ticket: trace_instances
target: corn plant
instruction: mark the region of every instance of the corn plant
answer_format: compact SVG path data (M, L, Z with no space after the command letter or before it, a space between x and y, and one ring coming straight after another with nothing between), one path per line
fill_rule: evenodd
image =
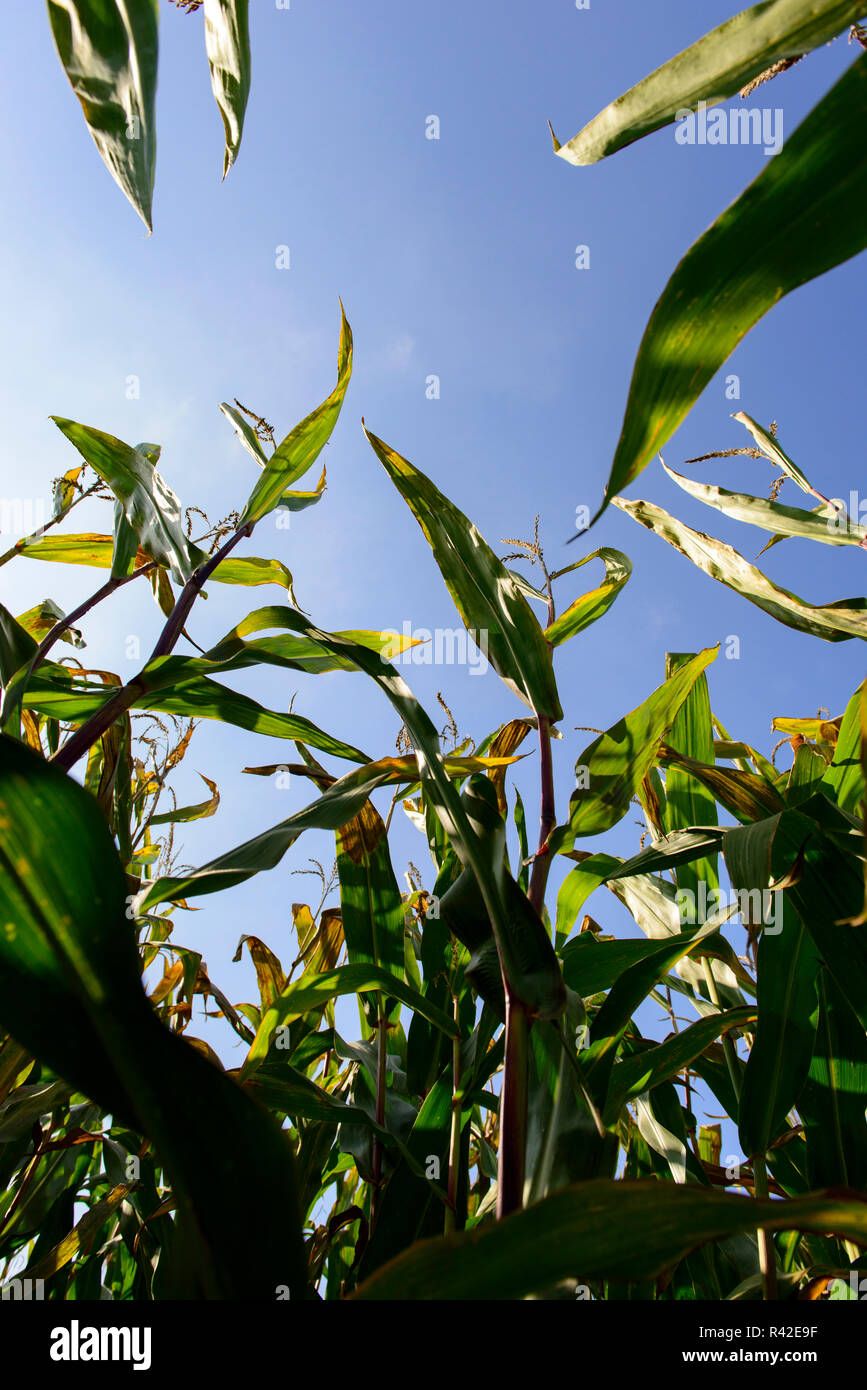
M351 374L352 338L344 317L335 391L271 451L237 408L222 406L261 471L245 505L211 536L212 555L185 533L180 503L157 470L159 451L59 418L80 460L58 484L57 524L69 515L92 473L116 500L112 534L79 536L54 527L13 547L15 559L60 558L110 570L110 578L75 612L57 617L56 604L4 620L2 974L5 1171L1 1247L6 1260L28 1251L27 1277L47 1279L53 1296L180 1297L432 1296L545 1292L570 1280L598 1299L638 1290L719 1297L847 1271L866 1227L863 1202L836 1189L862 1187L863 1099L838 1071L853 1066L861 1087L864 1051L862 702L856 693L843 718L805 727L791 773L732 741L712 720L706 675L717 649L669 657L662 685L584 750L566 817L557 823L550 743L562 713L553 664L557 649L607 612L631 576L628 557L606 548L551 574L537 538L518 551L542 566L541 586L500 560L471 522L411 463L369 432L372 449L421 526L464 623L524 710L469 750L443 751L434 725L392 663L408 640L384 631L329 633L290 604L255 609L200 655L176 653L205 582L292 584L280 561L236 553L271 509L316 504L324 489L297 490L333 430ZM294 741L299 762L249 769L262 776L290 769L316 792L307 807L197 869L177 869L160 830L218 810L217 788L198 806L156 809L191 734L170 722L205 718ZM257 1006L233 1003L174 936L176 910L277 866L307 828L334 831L340 907L295 907L296 960L284 964L262 937L245 936L261 991ZM298 672L361 671L376 683L401 720L408 751L374 758L301 716L267 710L217 678L263 664ZM151 655L131 682L57 658L54 648L121 586L147 576L166 613ZM388 785L427 840L433 869L401 893L373 792ZM689 1109L695 1077L708 1086L738 1127L747 1161L730 1179ZM247 1049L242 1066L229 1075L208 1042L186 1035L196 995L211 1001ZM653 842L628 863L576 847L616 824L638 798ZM627 904L647 940L621 941L577 919L590 893L605 886ZM508 771L531 734L538 746L539 840L531 853L523 803L509 791ZM592 559L604 565L604 581L557 612L559 585ZM661 1042L643 1037L634 1016L645 1000L665 1000L675 1031ZM357 996L364 1035L353 1043L338 1032L334 1001ZM45 1202L62 1191L61 1213L83 1199L89 1209L70 1231L47 1224ZM549 914L545 891L555 854L575 861ZM736 953L723 928L740 910L757 962ZM157 753L145 762L132 719L144 713ZM678 1031L671 993L695 1007L698 1021ZM160 957L165 971L146 998L141 972ZM735 899L719 895L721 852Z
M343 313L333 392L282 440L237 402L220 407L259 471L247 498L227 497L225 519L201 528L163 477L161 450L56 416L78 459L56 485L52 519L0 556L0 564L48 559L102 570L103 583L71 612L50 599L17 616L0 607L0 1260L59 1300L551 1297L693 1299L813 1297L864 1268L867 1066L867 688L862 682L841 714L780 714L773 724L794 755L790 768L727 732L713 712L709 676L718 648L667 655L659 686L582 751L568 807L556 805L552 750L568 702L557 687L556 650L609 613L633 572L626 553L603 546L551 571L537 534L503 559L433 481L369 430L371 450L418 522L465 628L518 703L502 727L444 738L395 665L412 640L384 628L334 633L300 611L285 561L247 553L260 521L279 508L299 512L322 501L327 477L299 489L331 436L352 377L353 338ZM864 114L865 58L858 59L740 201L688 253L659 302L639 352L620 442L602 505L617 504L777 620L826 641L865 637L863 598L816 607L781 589L735 551L621 492L665 443L733 347L777 298L865 246L853 206L866 187L857 116ZM559 153L585 163L789 63L857 21L858 5L770 0L735 17L614 104ZM216 778L203 802L179 807L171 782L203 718L292 742L298 760L246 769L311 783L305 807L195 869L178 863L177 827L220 812ZM255 965L259 1002L235 1002L178 933L178 913L282 863L309 829L334 834L334 878L323 866L320 903L293 906L293 960L281 960L263 929L238 941ZM111 121L84 109L117 181L147 214L154 166L119 155L118 113L149 116L156 71L155 7L148 3L48 6L69 77L86 98L96 52ZM397 748L372 756L302 714L269 709L222 680L261 667L374 681L402 728ZM674 476L693 497L782 538L864 545L863 528L811 485L771 431L743 415L757 452L820 504L813 512ZM131 681L60 655L61 642L81 652L89 625L119 588L147 579L160 616L151 653ZM204 587L279 585L281 603L227 615L225 637L205 650L191 636ZM425 840L431 864L400 889L388 839L393 814L404 812ZM245 1048L235 1069L191 1031L198 997ZM647 829L637 853L624 860L593 845L639 803ZM640 935L621 938L584 911L610 893L628 910ZM723 1161L722 1132L695 1113L706 1089L736 1130L743 1157ZM64 525L83 497L113 506L105 533L77 533ZM538 792L531 814L511 777L530 747ZM603 577L577 599L562 591L588 562L602 564ZM241 78L226 122L227 152L236 153L243 111ZM361 1037L345 1038L337 1000L357 999ZM672 1027L663 1039L645 1035L649 1003L662 1008ZM128 93L130 71L149 73L149 94ZM386 787L393 795L385 821L372 798ZM213 20L247 8L204 3ZM555 893L548 886L553 864L569 869Z

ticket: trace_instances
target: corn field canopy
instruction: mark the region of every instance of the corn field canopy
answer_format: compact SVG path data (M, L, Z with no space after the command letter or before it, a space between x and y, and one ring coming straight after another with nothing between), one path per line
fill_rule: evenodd
M862 678L867 598L845 590L867 535L856 492L841 502L788 428L737 410L740 446L650 468L736 347L781 298L850 260L867 245L867 54L859 7L839 0L766 0L728 19L604 108L555 153L576 172L771 79L835 39L852 38L851 61L759 174L694 243L664 283L638 348L613 461L594 478L601 500L560 569L549 564L540 538L488 538L436 481L364 422L353 438L383 552L394 542L381 499L387 496L458 623L452 636L510 713L491 728L483 697L459 724L444 693L421 702L408 679L432 635L384 623L331 629L334 587L360 578L295 538L325 507L357 360L351 325L341 301L333 363L300 421L284 434L234 397L219 404L233 466L213 468L214 517L189 498L184 439L134 443L60 413L50 416L67 468L53 481L51 514L0 554L3 573L49 574L53 597L0 610L0 1287L55 1302L517 1300L778 1302L858 1298L867 1258L867 682ZM102 161L151 231L158 64L170 25L199 25L224 139L223 178L238 159L252 76L247 0L161 5L152 0L48 0L54 46ZM695 595L692 650L660 651L653 681L611 704L604 729L580 726L598 670L602 621L614 672L628 658L640 569L631 540L669 560ZM730 637L719 635L717 597L790 646L792 705L766 711L766 741L728 723ZM251 999L188 942L217 901L237 913L235 962L256 985ZM140 593L149 594L150 631L117 671L90 664L89 647ZM840 649L856 656L841 707L808 712L799 703L805 669ZM689 520L761 533L751 556L627 489L641 474L683 494ZM830 566L843 594L817 603L781 582L794 545L811 593L811 556ZM697 478L691 468L740 454L764 477L749 492ZM553 756L567 736L577 750L567 799L557 794ZM214 854L192 864L183 839L206 821ZM360 713L370 699L394 733L374 746ZM251 748L241 797L232 778L236 734ZM614 853L610 833L639 819L634 853ZM234 910L255 879L273 912ZM340 724L323 694L340 685Z

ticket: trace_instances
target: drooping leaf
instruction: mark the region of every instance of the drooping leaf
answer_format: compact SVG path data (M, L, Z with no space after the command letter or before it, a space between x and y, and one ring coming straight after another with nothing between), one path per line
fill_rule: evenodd
M212 794L207 801L157 814L150 818L150 825L185 823L195 820L207 818L215 814L220 804L220 795L215 782L199 773Z
M403 780L410 775L410 765L407 759L384 759L373 763L369 762L333 783L315 802L283 821L183 877L160 878L150 885L141 906L148 908L162 901L171 901L213 892L236 885L257 873L275 867L306 828L337 830L355 817L376 787ZM300 729L293 736L317 747L317 743ZM461 762L457 766L445 764L450 775L465 773ZM267 772L280 771L280 764Z
M225 130L224 178L237 156L241 141L245 111L251 83L251 61L248 12L249 0L204 0L205 45L210 69L212 88Z
M815 511L792 507L769 499L731 491L719 486L704 484L683 476L663 464L667 475L689 495L731 518L757 526L779 538L798 537L834 546L861 545L867 538L867 528L851 520L841 519L836 509L823 505Z
M568 568L577 568L595 558L601 558L605 566L605 579L601 585L573 602L544 632L548 642L556 646L584 629L603 616L611 606L627 582L632 572L632 562L622 551L603 547L593 552L576 565Z
M127 521L148 555L169 570L178 583L185 583L198 562L183 528L183 512L178 498L165 483L147 456L113 436L102 431L53 415L53 420L87 462L111 489L123 506Z
M860 597L823 605L811 605L790 591L775 584L732 547L704 533L696 532L654 504L646 501L621 498L614 498L614 504L648 529L660 536L712 578L732 589L788 627L836 643L856 636L867 640L867 599Z
M158 53L158 8L156 0L48 0L49 17L56 46L68 79L81 104L90 133L109 171L151 232L151 211L156 151L154 112Z
M720 804L741 822L749 823L782 810L784 803L779 793L761 776L741 769L712 766L694 760L662 743L659 748L658 761L663 768L675 765L682 768L709 790Z
M62 609L51 599L46 599L39 604L19 615L16 621L37 641L44 639L58 621L64 620L65 615ZM79 629L67 626L60 635L60 640L80 649L85 646Z
M202 676L189 676L184 667L185 658L165 657L149 664L146 674L140 676L144 691L134 704L134 708L216 720L272 737L302 740L321 751L359 763L369 762L366 754L324 732L306 718L270 710L249 697ZM90 717L106 703L106 690L73 680L74 673L58 666L49 666L47 672L43 666L31 679L24 700L25 706L62 720L82 721Z
M756 1021L757 1011L754 1005L745 1005L714 1016L703 1018L682 1031L671 1035L662 1042L625 1059L614 1067L603 1116L605 1124L613 1124L624 1105L634 1096L639 1095L674 1077L726 1031L742 1028Z
M725 829L712 826L691 827L674 832L657 841L652 842L649 846L606 877L606 882L641 874L652 873L688 864L716 853L721 847L726 833Z
M245 640L251 633L283 628L286 615L295 611L279 605L257 609L246 616L196 663L191 661L190 670L205 672L209 669L227 671L262 662L279 665L312 673L356 669L352 662L337 657L306 637L294 632L251 642ZM407 634L397 634L390 631L365 631L353 630L342 635L377 652L394 656L419 644L418 640Z
M867 227L856 211L867 198L867 161L859 135L867 116L867 56L857 60L812 111L744 193L691 248L671 277L647 325L635 364L622 430L600 512L639 473L673 434L707 384L753 325L784 295L852 257L867 246Z
M696 110L700 101L710 106L729 98L774 64L786 58L796 58L829 41L862 15L862 0L776 0L765 0L731 17L663 65L610 104L565 145L554 144L557 154L571 164L588 165L674 121L687 110Z
M537 713L556 721L563 717L544 633L513 576L504 567L474 525L418 469L370 432L365 430L371 446L421 526L442 575L469 634L509 687Z
M112 537L98 534L75 535L48 535L23 547L20 553L26 557L56 563L82 564L99 568L111 568L114 550ZM274 582L283 587L294 601L293 576L280 560L230 554L221 562L208 581L245 586L256 586ZM189 556L195 568L207 559L205 552L187 541ZM148 563L150 557L140 548L136 557L135 567L140 568Z
M561 1280L611 1278L629 1280L657 1278L703 1243L757 1229L832 1232L861 1243L867 1242L867 1205L853 1197L841 1198L823 1193L784 1202L755 1199L688 1184L598 1179L567 1188L493 1226L419 1243L367 1280L353 1297L364 1299L515 1299L550 1288Z

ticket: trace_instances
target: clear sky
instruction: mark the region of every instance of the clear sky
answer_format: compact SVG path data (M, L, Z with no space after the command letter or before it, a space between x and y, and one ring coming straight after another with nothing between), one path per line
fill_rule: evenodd
M150 237L102 167L55 54L44 5L17 6L8 19L0 98L4 131L0 492L36 503L76 455L48 418L52 412L164 449L160 469L182 500L218 517L244 504L257 470L216 408L234 395L286 432L333 388L340 295L355 333L355 377L326 456L328 493L284 532L265 520L246 552L280 557L294 573L299 601L322 627L451 628L460 624L421 533L362 436L360 419L434 479L503 554L500 537L530 537L536 513L552 569L604 543L628 552L635 575L607 618L557 652L565 735L554 747L559 811L565 812L575 761L591 737L573 726L608 727L662 681L666 650L691 651L739 636L740 659L719 658L708 673L714 710L731 732L770 753L773 715L839 714L865 670L859 643L828 644L778 626L616 510L567 551L577 505L596 506L609 471L638 342L652 307L685 249L768 163L756 146L680 146L671 127L587 170L554 158L546 118L564 142L611 99L732 12L732 0L596 0L580 11L571 0L493 3L320 0L253 0L253 82L240 158L222 185L222 126L211 96L199 15L162 5L154 236ZM862 258L789 296L749 335L664 451L666 463L749 442L731 410L778 422L781 442L814 482L832 497L863 489L863 329L866 301ZM182 802L202 799L196 768L217 779L224 799L217 817L184 830L184 860L198 865L311 800L306 782L282 790L239 769L293 757L291 745L204 722L177 782ZM329 836L305 835L278 869L177 916L176 939L203 951L212 975L233 1000L256 997L251 968L229 963L240 933L257 932L288 962L290 903L314 895L313 880L289 877L311 854L331 861ZM359 675L300 678L266 668L233 681L273 708L294 709L375 756L392 753L398 726L382 696ZM477 739L521 709L491 671L484 679L456 666L418 665L403 671L429 709L442 689L463 733ZM770 577L814 602L827 602L864 592L864 553L791 541L762 558ZM149 593L134 584L86 624L87 664L133 675L124 644L134 634L149 651L160 622ZM781 109L788 135L856 55L843 37L754 95L752 103ZM49 595L67 610L99 584L97 572L21 561L2 570L3 601L16 613ZM755 556L765 537L690 502L654 464L627 492L650 499ZM205 647L280 590L212 587L190 628ZM703 465L700 478L764 495L774 470L746 458ZM398 815L393 855L399 877L411 858L433 883L423 839ZM627 916L602 889L589 908L606 927L630 931ZM631 815L603 843L616 854L636 852L640 831ZM597 563L563 582L561 607L595 581ZM73 529L110 530L108 511L80 508ZM519 776L535 830L535 753ZM724 375L740 375L740 401L725 399ZM590 268L576 270L575 246L589 246ZM290 247L290 269L276 268L278 246ZM425 138L430 115L439 117L439 140ZM425 394L432 373L440 378L439 400ZM140 379L139 399L127 399L128 377ZM782 500L804 502L789 484Z

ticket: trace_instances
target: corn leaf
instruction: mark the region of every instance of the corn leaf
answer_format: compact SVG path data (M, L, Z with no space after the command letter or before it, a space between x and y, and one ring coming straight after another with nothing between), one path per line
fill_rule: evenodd
M572 139L555 150L561 158L577 166L591 164L670 123L685 109L695 110L702 99L709 106L725 100L782 59L801 56L836 36L862 15L862 0L765 0L728 19L612 102Z
M700 653L676 672L641 705L601 735L581 754L576 765L578 784L570 800L568 823L556 828L549 839L550 852L564 852L573 848L576 838L610 829L626 814L633 796L654 762L660 742L668 731L699 675L716 656L718 648L709 648Z
M867 1203L822 1192L790 1201L757 1200L690 1184L680 1186L655 1180L633 1181L598 1179L566 1188L492 1226L417 1244L366 1281L353 1296L360 1299L442 1300L515 1299L550 1288L562 1280L620 1279L627 1281L658 1278L701 1244L757 1229L829 1232L867 1244Z
M340 413L352 372L353 348L352 333L341 303L341 325L338 352L338 376L336 385L330 396L285 437L268 460L246 504L239 524L257 521L281 504L282 494L313 465L330 438Z
M185 1297L272 1298L275 1284L285 1284L300 1298L306 1290L306 1268L294 1183L292 1154L274 1121L226 1075L157 1019L143 992L133 924L126 913L127 881L102 811L88 792L19 742L0 738L0 815L6 828L0 853L0 910L5 929L0 937L0 1024L34 1055L137 1132L151 1138L168 1172L193 1266ZM224 1128L233 1135L231 1147L223 1143Z
M242 1077L246 1078L268 1054L274 1034L278 1027L286 1025L310 1012L320 1011L333 999L350 994L382 991L429 1019L449 1037L456 1036L458 1027L447 1014L390 972L371 965L351 964L328 972L314 975L309 973L287 987L276 1002L265 1013L253 1044L242 1069Z
M51 416L58 427L74 445L86 461L111 489L123 507L127 522L149 556L167 568L178 583L185 583L197 564L196 554L183 530L183 512L178 499L165 483L147 456L113 436L64 418Z
M736 520L757 526L778 538L799 537L834 546L860 545L867 540L867 528L849 520L841 519L838 512L824 504L815 510L806 510L785 505L768 499L731 491L718 486L703 484L683 476L663 464L666 472L678 486L694 498Z
M632 572L632 561L621 551L602 547L569 568L577 568L595 558L601 558L605 566L605 578L602 584L573 602L544 632L548 642L556 646L595 622L607 612L627 582Z
M251 83L251 60L249 30L248 0L204 0L205 44L210 70L213 93L222 118L225 132L224 178L237 156L241 141L245 111Z
M811 605L790 591L777 585L730 546L704 533L694 531L656 505L645 501L616 498L614 504L648 529L660 536L712 578L735 591L788 627L835 643L857 637L867 640L867 599L859 597L824 605Z
M365 431L375 453L418 521L467 630L507 685L537 713L557 721L562 714L545 636L513 575L504 567L474 525L418 469L370 432Z
M867 246L867 226L858 211L867 199L867 160L860 134L867 117L867 55L857 60L801 124L756 180L692 247L672 275L646 327L635 365L622 430L600 511L637 476L678 427L708 383L752 326L784 295L852 257Z
M156 139L154 115L158 52L158 8L156 0L48 0L49 19L58 53L73 90L80 101L89 130L106 167L151 232L151 210L156 154Z

